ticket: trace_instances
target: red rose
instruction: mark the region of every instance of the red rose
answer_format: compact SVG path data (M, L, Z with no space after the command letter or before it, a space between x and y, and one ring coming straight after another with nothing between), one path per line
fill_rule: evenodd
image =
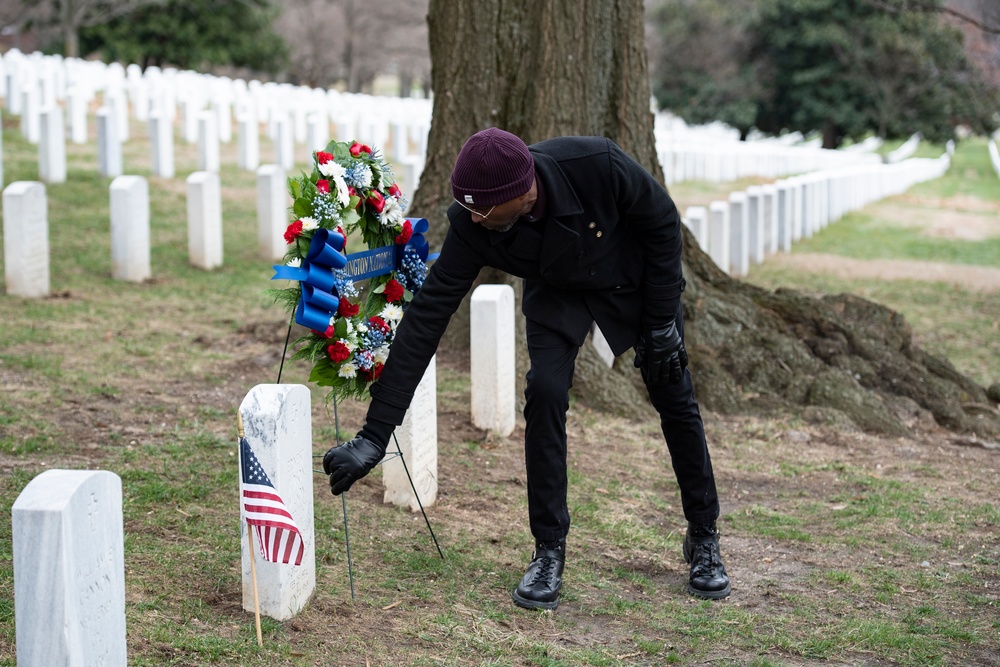
M389 194L398 199L403 195L397 184L394 182L389 186L388 191Z
M316 151L316 158L317 164L325 164L333 160L335 158L332 154L320 151Z
M330 193L329 181L324 179L316 181L316 186L317 190L323 193L328 194Z
M339 363L347 359L351 355L350 351L344 343L338 341L327 347L327 352L332 362Z
M337 312L338 316L346 318L352 317L358 314L359 310L359 304L353 304L349 301L345 299L341 299L339 303Z
M369 319L369 324L373 327L379 329L385 333L389 333L390 329L389 325L381 318L377 316L374 316Z
M404 292L404 287L394 279L390 279L386 284L383 293L388 302L394 303L402 299Z
M355 140L350 147L349 150L352 156L356 158L359 157L362 152L370 154L372 150L367 145L361 144Z
M405 220L400 234L395 237L395 243L398 245L406 244L412 237L412 225L409 220Z
M293 243L298 236L302 233L303 225L302 220L297 220L288 226L284 234L284 238L287 244Z
M371 194L367 199L367 203L375 209L378 213L382 212L385 204L385 200L382 194L377 191L373 190Z
M384 364L377 364L371 369L361 369L360 374L364 380L371 382L378 379L383 369Z
M325 332L320 332L316 330L311 330L315 335L323 337L329 339L333 337L334 333L334 326L331 324Z

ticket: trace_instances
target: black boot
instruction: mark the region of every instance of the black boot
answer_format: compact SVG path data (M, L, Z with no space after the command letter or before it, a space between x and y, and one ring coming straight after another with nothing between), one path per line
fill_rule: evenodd
M721 599L730 595L731 587L719 549L718 531L714 523L695 525L689 524L683 545L684 560L691 565L688 592L693 596L710 599Z
M558 595L561 587L565 556L565 539L550 543L537 542L531 563L517 588L512 595L516 605L529 609L555 609L558 604Z

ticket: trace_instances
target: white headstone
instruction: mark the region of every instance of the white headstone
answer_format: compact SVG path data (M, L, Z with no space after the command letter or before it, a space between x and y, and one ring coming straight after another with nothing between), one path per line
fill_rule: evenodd
M220 167L220 150L218 134L216 124L218 115L210 110L199 113L198 120L198 169L202 171L218 172Z
M330 132L328 119L325 113L315 113L309 115L307 121L307 135L306 144L311 154L313 152L323 150L327 146L330 141Z
M288 225L288 196L286 188L286 173L279 165L263 165L257 169L257 194L258 238L261 255L268 260L280 260L289 247L282 236Z
M46 190L43 184L38 182L16 181L3 190L3 227L6 294L31 298L48 296L50 290L49 245Z
M291 171L294 167L294 154L293 131L291 120L287 114L281 114L276 121L275 149L276 153L276 163L287 171Z
M762 217L765 255L772 254L778 250L778 187L774 184L762 185Z
M194 143L198 141L198 116L201 111L200 104L191 98L186 98L181 101L182 119L183 134L184 138L187 143Z
M198 171L189 175L187 181L188 248L190 263L196 267L208 270L221 266L223 262L223 242L220 183L218 174L214 172Z
M702 250L707 250L708 228L708 210L703 206L690 206L685 211L683 222L689 229Z
M121 478L108 471L47 470L36 477L26 486L12 506L16 656L18 667L48 667L56 665L103 665L109 667L125 667L127 663L122 495Z
M303 385L263 384L254 387L243 400L240 407L247 443L302 534L304 551L300 565L278 563L265 560L260 552L261 546L255 531L253 554L249 550L245 509L241 498L240 507L243 609L253 612L254 602L250 557L255 559L260 613L280 621L292 618L305 606L315 589L315 540L314 533L311 398L309 389Z
M173 124L164 112L158 110L151 113L149 117L149 127L151 142L152 174L164 178L173 178L175 174L174 143Z
M747 194L743 192L732 192L729 197L730 207L730 274L736 276L746 276L749 270L749 238L747 214Z
M148 183L144 177L128 175L118 177L113 180L110 187L112 278L134 282L141 282L151 277L150 256L150 224Z
M595 322L592 326L591 331L591 339L593 347L602 361L608 368L612 368L614 363L615 357L613 350L600 329Z
M229 99L217 98L213 100L213 110L215 111L218 136L220 142L226 144L230 143L232 139L232 108Z
M709 228L708 253L719 268L728 273L730 268L730 242L729 203L724 201L712 201L709 206Z
M515 328L514 307L515 299L513 289L510 285L481 285L473 291L470 308L471 362L471 387L472 421L475 426L506 436L513 431L515 424L516 397L515 378Z
M2 189L4 183L3 160L3 142L2 131L0 131L0 189ZM2 112L0 112L0 128L2 128Z
M792 222L793 189L789 181L780 181L776 184L777 188L776 208L777 206L777 236L778 250L785 252L790 252L792 244Z
M256 170L260 162L259 131L259 123L252 104L238 121L238 155L239 167L246 170Z
M87 115L87 100L86 93L82 87L78 85L74 85L68 92L68 109L70 133L71 141L75 144L85 144L88 138Z
M66 181L67 171L64 123L61 106L52 105L41 112L41 131L39 145L39 178L46 183L62 183Z
M23 102L22 106L21 125L23 135L26 140L33 145L38 143L40 139L40 99L41 95L36 82L32 80L32 83L22 87L22 98Z
M749 186L747 190L747 216L749 260L751 264L759 264L765 260L765 245L764 198L763 189L759 186Z
M108 107L101 107L97 112L97 126L99 173L105 177L112 178L122 175L123 170L121 142L118 137L116 123L113 110Z
M383 466L384 502L407 507L413 512L420 509L406 474L407 469L419 494L420 503L426 508L435 502L438 489L437 457L436 360L436 356L431 359L417 388L401 425L395 429L395 435L406 466L398 457L387 459ZM396 448L391 440L387 451L391 452Z

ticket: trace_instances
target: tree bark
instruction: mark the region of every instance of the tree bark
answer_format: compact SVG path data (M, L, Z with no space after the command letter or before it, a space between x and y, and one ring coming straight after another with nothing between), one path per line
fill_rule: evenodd
M904 319L890 310L850 295L814 300L788 289L771 292L734 280L719 270L684 230L684 272L689 284L684 297L685 333L700 403L721 412L794 410L812 419L831 420L870 431L901 434L930 414L948 429L986 434L1000 433L1000 415L987 399L985 390L956 371L950 364L915 347ZM602 135L613 139L662 182L662 171L656 156L645 47L642 0L430 0L429 23L434 103L426 166L410 212L432 220L431 240L440 242L447 228L446 210L452 199L448 177L465 138L482 129L495 125L521 136L528 143L563 134ZM576 393L589 406L634 415L651 413L629 353L618 359L609 372L588 343L582 350L575 379ZM468 312L454 319L445 345L468 345ZM522 319L519 315L518 372L522 378L527 367ZM520 292L517 280L493 270L483 270L481 282L510 282Z

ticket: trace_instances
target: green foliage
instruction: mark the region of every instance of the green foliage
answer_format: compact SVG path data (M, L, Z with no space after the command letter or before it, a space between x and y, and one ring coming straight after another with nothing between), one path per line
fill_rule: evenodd
M83 30L80 35L81 53L101 52L105 60L161 66L170 65L184 68L199 69L214 65L230 65L274 73L285 67L289 47L274 30L273 23L281 9L269 0L171 0L165 4L146 7L104 24Z
M835 147L846 138L858 140L873 132L883 137L905 137L918 131L927 139L943 142L953 137L955 125L963 124L982 134L991 131L996 123L993 113L1000 104L999 92L989 86L965 55L962 33L943 22L938 11L916 11L895 0L878 5L862 0L745 0L740 2L663 0L652 13L665 45L653 85L659 103L693 123L722 120L746 132L751 126L775 134L785 130L823 131L824 146Z

